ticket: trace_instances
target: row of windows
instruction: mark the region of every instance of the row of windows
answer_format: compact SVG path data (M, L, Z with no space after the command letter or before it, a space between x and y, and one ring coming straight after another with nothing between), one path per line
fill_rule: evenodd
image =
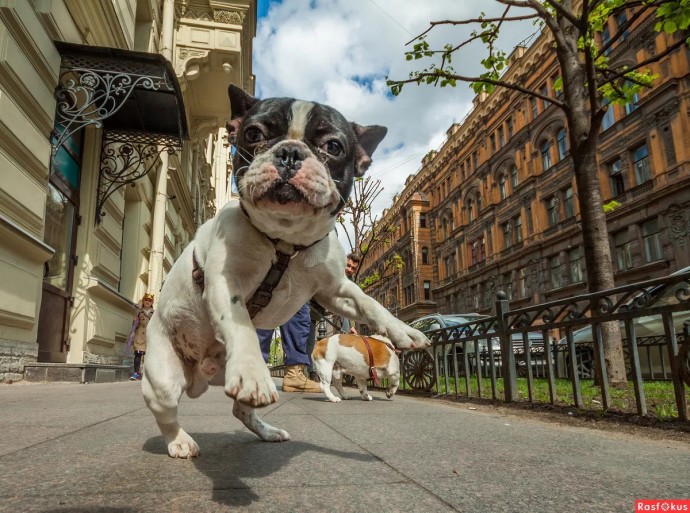
M563 255L554 255L548 259L549 265L549 280L552 289L560 288L568 284L574 284L584 282L586 277L586 271L583 248L579 246L569 250ZM660 229L658 219L654 218L639 225L639 238L641 245L641 256L643 263L650 263L663 259L663 254ZM635 238L630 238L628 229L612 234L614 265L617 271L631 269L633 265L633 258L632 245ZM524 267L514 271L510 271L502 275L502 286L509 299L523 298L528 294L526 279L527 273ZM484 239L480 238L471 244L471 256L472 262L480 261L483 257L484 247ZM512 234L506 230L504 237L512 238ZM478 297L482 294L472 294ZM446 268L451 264L445 263Z

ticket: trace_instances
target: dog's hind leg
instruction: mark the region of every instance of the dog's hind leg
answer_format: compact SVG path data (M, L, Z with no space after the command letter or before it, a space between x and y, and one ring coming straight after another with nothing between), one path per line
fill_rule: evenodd
M200 452L199 447L193 439L180 427L177 417L177 411L180 398L186 387L186 381L182 364L154 316L147 327L148 365L142 384L142 390L146 404L155 416L156 421L165 441L169 456L176 458L189 458L198 456Z
M367 379L365 378L358 378L360 377L356 378L358 389L359 389L362 400L366 401L370 401L374 398L367 393Z
M348 400L352 397L343 389L342 382L342 377L343 373L341 368L339 368L337 362L332 371L332 383L343 400Z
M330 402L336 403L341 402L341 398L335 396L330 389L333 371L333 362L330 362L324 359L314 359L314 367L320 379L320 386L322 391Z
M246 405L235 399L233 409L233 415L240 420L251 431L264 441L280 442L290 440L290 435L286 431L274 427L261 420L253 407Z

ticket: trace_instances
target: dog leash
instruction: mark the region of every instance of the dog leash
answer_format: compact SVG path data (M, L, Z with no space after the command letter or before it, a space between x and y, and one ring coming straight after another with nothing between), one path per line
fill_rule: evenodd
M368 352L369 362L369 373L371 378L374 382L376 386L381 386L380 380L376 371L374 364L374 359L372 350L369 342L367 337L359 335L366 347Z

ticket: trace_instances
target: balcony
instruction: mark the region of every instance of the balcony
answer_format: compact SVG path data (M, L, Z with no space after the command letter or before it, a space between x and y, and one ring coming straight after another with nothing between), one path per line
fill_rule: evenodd
M640 196L648 192L652 191L653 187L653 180L650 179L631 189L630 191L633 198Z

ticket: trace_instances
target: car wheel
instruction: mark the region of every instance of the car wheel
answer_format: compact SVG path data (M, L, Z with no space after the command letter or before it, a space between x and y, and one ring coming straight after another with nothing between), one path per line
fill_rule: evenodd
M345 386L355 386L356 384L356 379L354 376L347 374L343 374L342 377L342 384Z
M434 365L434 359L431 353L426 350L420 350L416 351L410 351L403 356L402 375L405 382L412 390L420 392L430 391L435 384Z
M594 375L594 355L591 349L585 349L583 350L576 350L576 367L579 379L591 379ZM567 370L570 371L571 367L569 354L566 358L566 362Z

